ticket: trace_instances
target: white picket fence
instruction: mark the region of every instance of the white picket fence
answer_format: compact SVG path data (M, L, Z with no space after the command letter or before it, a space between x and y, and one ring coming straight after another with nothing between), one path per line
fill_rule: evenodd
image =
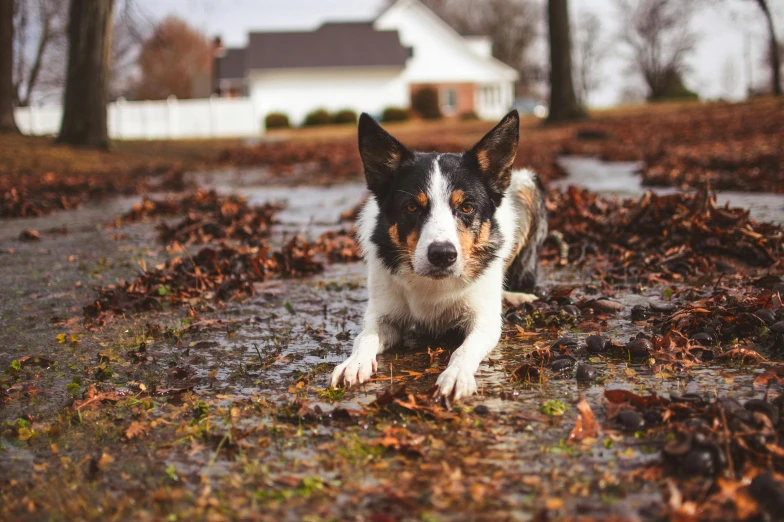
M258 137L263 131L263 122L249 98L222 98L214 97L207 99L179 100L172 98L162 101L130 101L120 100L108 104L108 132L111 139L145 140L234 137ZM22 132L31 135L56 135L60 131L62 108L54 106L29 106L15 109L16 122Z

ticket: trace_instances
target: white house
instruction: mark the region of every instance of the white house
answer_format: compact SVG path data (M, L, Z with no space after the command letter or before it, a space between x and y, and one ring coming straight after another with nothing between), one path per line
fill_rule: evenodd
M385 107L409 107L412 93L426 87L437 88L443 113L449 117L472 112L484 119L498 119L512 106L517 71L493 58L489 37L463 37L417 0L399 0L371 22L326 23L314 31L250 33L247 47L240 49L226 49L216 60L215 76L216 86L223 96L248 95L252 101L256 114L262 118L271 112L286 113L293 124L300 124L307 113L319 108L335 111L346 108L379 116Z

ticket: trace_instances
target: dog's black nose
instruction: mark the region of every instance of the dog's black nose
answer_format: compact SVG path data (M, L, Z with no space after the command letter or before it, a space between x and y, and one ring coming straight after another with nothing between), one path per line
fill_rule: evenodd
M428 261L434 266L438 268L444 269L452 265L457 258L457 251L454 245L449 242L437 242L431 244L428 248Z

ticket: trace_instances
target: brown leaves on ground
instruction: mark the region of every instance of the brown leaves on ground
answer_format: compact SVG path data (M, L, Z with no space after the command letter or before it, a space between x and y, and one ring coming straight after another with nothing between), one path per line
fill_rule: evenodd
M116 284L97 288L99 298L84 308L85 318L96 324L101 324L108 319L108 315L151 310L162 310L164 302L197 304L201 300L216 300L225 301L254 294L254 283L263 281L272 273L290 277L298 277L323 271L323 264L315 259L316 250L303 239L297 236L292 239L280 250L273 250L266 243L258 247L232 246L225 244L215 247L204 247L194 256L177 256L159 266L147 271L131 282L120 281Z
M115 225L188 212L185 219L171 226L164 223L158 225L161 241L179 254L159 266L145 271L132 282L121 281L116 284L97 288L99 298L84 308L85 317L94 324L103 324L113 314L163 309L163 303L175 304L186 303L195 305L204 300L226 301L254 294L254 283L265 281L272 274L284 277L300 277L321 272L325 262L346 262L360 259L353 231L343 229L325 233L313 245L298 235L292 238L279 248L273 248L267 240L279 206L269 204L251 207L244 199L234 196L221 196L212 191L199 191L175 198L171 197L161 201L146 199L116 221ZM209 244L192 256L186 247L191 244Z
M422 445L426 438L424 435L412 434L407 428L403 427L390 426L385 431L382 436L372 441L373 444L381 446L385 448L417 456L423 456Z
M600 427L590 406L585 399L581 397L577 405L578 415L576 423L567 440L569 442L579 442L594 439L599 435Z
M307 142L293 141L260 143L252 147L241 147L226 149L219 158L219 162L229 165L243 167L265 167L272 178L278 181L324 185L352 181L361 181L363 174L362 165L356 144L356 137ZM556 161L563 145L549 133L536 141L521 140L515 163L516 168L533 168L544 181L563 177L563 173ZM447 132L438 138L420 135L403 140L411 150L461 153L469 148L482 136L481 132L473 131L467 135L461 133L451 134ZM484 130L489 130L492 125L488 124Z
M231 239L251 245L258 244L261 238L268 236L274 221L275 213L281 209L281 205L269 204L250 206L245 198L237 196L220 196L213 190L207 191L199 189L191 193L176 197L170 196L161 200L145 198L127 213L116 220L114 226L119 228L122 224L151 220L155 218L186 214L185 219L172 225L161 222L158 226L160 240L167 245L176 242L183 244L204 244L217 240Z
M644 161L643 176L646 184L698 187L708 180L718 189L784 192L784 110L781 100L759 100L742 104L700 104L644 107L634 111L598 114L590 121L556 128L543 128L525 123L515 166L533 168L545 182L564 176L557 162L558 156L574 154L599 156L610 161ZM349 137L311 141L293 140L261 143L251 147L224 148L216 161L204 154L221 142L203 142L122 144L123 149L139 148L134 159L120 153L92 158L86 166L80 163L86 152L51 146L44 140L21 136L22 143L0 148L0 154L13 157L6 169L0 168L0 217L38 216L60 209L73 209L88 200L114 195L147 193L152 190L184 190L183 163L191 164L196 156L202 156L201 161L238 167L265 166L274 180L297 183L324 184L362 180L362 169L356 146L355 135ZM426 151L461 152L471 146L490 128L485 122L467 122L461 125L442 124L436 138L432 127L425 126L401 138L414 149ZM157 165L139 161L140 157L149 156L151 148L156 152ZM47 157L43 168L38 160L43 151ZM57 154L68 157L58 162ZM32 149L27 142L38 144Z
M330 231L322 234L314 246L325 255L330 262L350 262L362 260L358 244L355 238L357 231L353 227L352 229L342 229L335 231Z
M57 210L68 210L76 208L86 202L112 196L148 193L153 190L182 190L187 187L184 178L184 172L180 167L164 166L143 166L132 169L116 169L112 171L82 173L58 172L48 172L42 173L28 172L8 173L0 176L0 218L31 217L44 215Z
M705 185L695 194L658 195L648 192L638 199L620 201L603 198L594 193L574 187L563 192L551 191L547 203L550 229L560 231L569 245L569 262L580 266L592 262L595 269L614 277L637 277L643 281L680 280L685 276L713 273L719 260L728 271L733 268L729 263L739 263L745 267L771 267L782 259L784 248L784 234L781 226L751 220L747 211L739 208L717 207L714 194ZM543 254L551 263L560 256L555 247L549 246Z
M758 100L749 104L689 104L644 107L634 111L595 114L590 121L553 128L544 128L524 123L515 166L533 168L545 182L564 176L556 161L562 155L593 155L608 161L642 161L644 182L648 185L698 187L709 179L719 190L736 190L784 192L784 106L780 100ZM220 158L221 162L235 166L265 166L275 179L322 184L360 180L362 171L354 136L337 139L262 143L255 146L225 149ZM436 138L432 128L424 126L419 130L409 128L397 137L415 151L462 152L479 139L490 126L473 123L460 126L443 124Z
M784 115L784 102L776 99L763 99L741 104L684 104L679 106L648 107L648 113L639 113L611 118L597 118L578 127L573 139L565 141L562 154L597 155L608 161L629 160L643 162L642 176L647 186L699 187L708 179L718 190L784 192Z
M446 420L454 419L457 415L435 403L429 395L415 395L407 392L406 387L403 386L393 391L387 390L376 398L368 407L380 411L384 410L389 411L401 410L408 413L422 414L435 419Z

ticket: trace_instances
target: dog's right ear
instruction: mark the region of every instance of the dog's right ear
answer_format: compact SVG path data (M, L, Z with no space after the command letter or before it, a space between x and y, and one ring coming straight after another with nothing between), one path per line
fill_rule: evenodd
M387 132L374 120L367 113L362 113L359 119L358 128L358 137L359 151L363 164L368 188L375 194L383 193L403 162L413 157L413 153Z

